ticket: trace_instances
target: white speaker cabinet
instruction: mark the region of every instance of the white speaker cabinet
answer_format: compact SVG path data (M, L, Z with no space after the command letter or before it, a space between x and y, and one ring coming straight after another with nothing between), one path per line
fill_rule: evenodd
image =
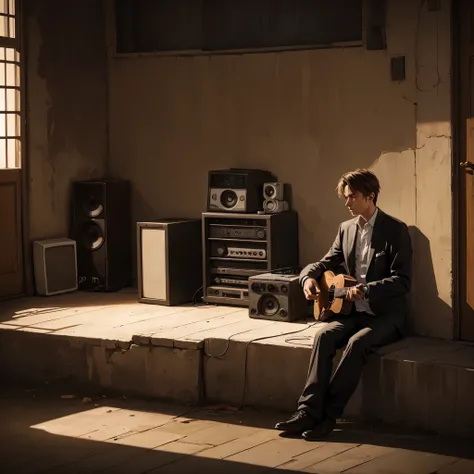
M137 262L138 284L138 301L142 303L158 304L171 306L191 302L195 293L202 287L202 250L201 219L182 219L176 218L137 223Z
M57 238L38 241L33 241L33 257L35 282L36 292L40 295L49 296L74 291L78 289L76 241L66 238Z

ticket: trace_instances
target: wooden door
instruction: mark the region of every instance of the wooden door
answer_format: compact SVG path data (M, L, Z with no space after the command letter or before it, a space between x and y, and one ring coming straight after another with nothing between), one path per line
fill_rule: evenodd
M16 0L0 0L0 300L22 294L24 289L23 243L22 226L22 183L21 138L20 87L20 66L19 43L17 39L16 10Z
M459 248L458 279L459 335L460 339L467 341L474 341L474 0L469 0L458 1L457 22L460 26L459 31L457 71L459 80L453 91L457 99L459 117L458 121L459 135L459 163L455 163L454 175L458 177L458 212L457 243Z
M24 287L21 214L21 169L2 169L0 172L0 226L1 230L0 235L0 299L22 294Z

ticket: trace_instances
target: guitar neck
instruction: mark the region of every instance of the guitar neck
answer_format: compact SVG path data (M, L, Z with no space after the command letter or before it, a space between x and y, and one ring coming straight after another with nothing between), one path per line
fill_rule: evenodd
M335 288L333 291L334 298L345 298L347 294L350 287L345 287L343 288ZM361 289L366 293L368 288L365 284Z

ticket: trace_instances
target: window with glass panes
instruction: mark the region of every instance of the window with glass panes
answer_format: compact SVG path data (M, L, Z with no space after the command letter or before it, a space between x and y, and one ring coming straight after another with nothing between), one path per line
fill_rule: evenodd
M0 0L0 169L21 168L21 152L20 137L21 129L20 110L20 57L16 32L16 0Z

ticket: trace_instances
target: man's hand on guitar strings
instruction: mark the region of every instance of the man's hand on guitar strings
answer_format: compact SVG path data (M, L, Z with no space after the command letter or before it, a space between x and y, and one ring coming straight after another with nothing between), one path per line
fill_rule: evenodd
M364 286L363 284L359 284L352 287L348 288L346 296L347 301L353 301L362 300L365 296Z
M312 278L307 278L303 286L303 291L306 298L306 299L310 300L312 299L316 299L318 294L320 293L320 289L318 284L316 280Z

